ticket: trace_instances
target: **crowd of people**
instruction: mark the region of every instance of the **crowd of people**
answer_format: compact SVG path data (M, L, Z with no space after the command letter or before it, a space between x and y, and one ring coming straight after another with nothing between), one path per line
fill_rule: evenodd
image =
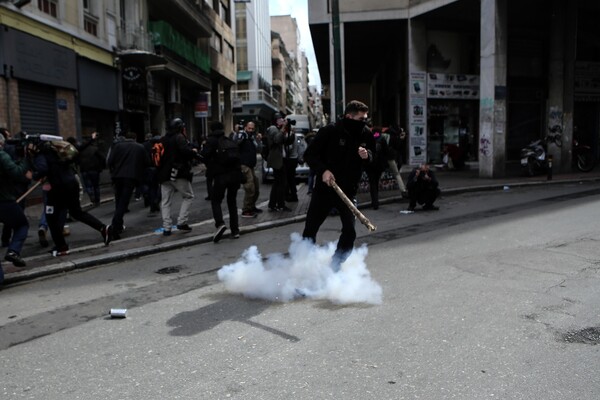
M6 128L0 128L0 221L3 225L2 246L7 248L4 260L19 268L27 265L20 253L29 231L29 223L24 213L25 203L23 194L33 182L41 186L43 206L38 225L39 244L43 247L49 246L48 231L54 245L50 252L55 257L69 255L67 219L75 219L98 231L105 246L123 236L126 226L124 221L132 196L139 200L143 197L145 206L150 208L150 215L160 212L162 219L162 234L169 237L174 228L185 233L190 232L189 213L194 199L192 166L199 162L206 166L207 189L215 226L213 241L217 244L229 228L232 239L240 236L237 202L238 190L244 188L241 218L254 218L264 211L257 207L260 187L255 171L259 153L274 177L269 196L268 212L276 213L292 211L287 203L298 201L295 179L295 169L299 162L305 161L310 168L307 193L312 196L302 237L315 242L318 230L327 216L334 213L340 216L342 228L332 265L337 271L352 249L356 237L353 214L331 187L335 184L351 199L355 200L359 182L364 171L368 177L372 208L379 208L379 180L384 170L390 170L402 195L409 198L409 210L414 211L418 202L426 210L438 209L433 204L440 193L435 175L426 164L416 168L409 174L406 185L399 172L406 135L401 128L372 126L368 117L368 106L358 101L350 101L341 120L306 135L307 150L301 155L291 123L282 113L275 113L271 124L263 134L257 132L255 121L241 122L231 134L225 134L223 123L216 121L210 124L210 131L200 146L192 144L187 136L185 123L180 117L169 121L164 137L157 132L146 135L144 143L138 143L136 134L129 132L114 139L107 154L103 154L95 132L80 143L74 138L67 138L75 155L67 160L58 152L25 139L25 133L19 133L17 141ZM111 222L103 222L81 207L81 192L85 191L94 207L100 204L100 174L106 167L109 172L114 192L114 212ZM176 218L171 214L175 194L181 195L181 203ZM225 199L229 214L229 227L225 223L222 208Z

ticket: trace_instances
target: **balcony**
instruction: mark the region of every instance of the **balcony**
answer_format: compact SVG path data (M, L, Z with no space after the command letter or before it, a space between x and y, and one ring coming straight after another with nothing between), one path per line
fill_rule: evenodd
M178 32L170 25L163 21L154 21L149 23L149 30L151 31L153 44L158 48L163 48L167 49L172 53L182 58L200 69L207 74L210 73L211 65L211 60L207 53L191 42Z
M142 27L132 25L118 30L117 35L117 43L118 47L117 52L119 58L128 62L137 63L146 66L161 65L167 62L162 56L156 54L154 46L152 43L152 35Z
M241 90L232 92L232 98L236 98L241 100L243 104L256 104L261 103L269 105L276 109L278 108L278 102L276 98L275 98L265 91L261 89L262 90Z

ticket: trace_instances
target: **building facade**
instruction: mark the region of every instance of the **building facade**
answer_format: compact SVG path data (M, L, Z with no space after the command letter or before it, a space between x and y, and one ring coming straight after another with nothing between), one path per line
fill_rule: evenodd
M551 127L562 127L562 148L549 143L549 153L553 156L555 168L565 172L571 168L571 150L573 138L592 145L598 155L600 129L598 85L599 45L593 38L598 36L600 28L593 20L600 8L597 2L589 0L566 1L562 0L519 2L515 0L375 0L367 3L351 0L339 0L341 72L343 87L335 88L332 11L329 2L309 0L309 21L324 91L329 96L324 98L325 112L337 116L334 101L336 90L341 91L343 100L357 98L369 103L375 124L394 124L402 127L410 134L407 155L412 163L439 162L444 144L459 145L472 161L477 161L481 177L505 176L507 165L518 161L521 148L534 139L543 138Z
M190 138L197 141L205 133L207 116L222 120L232 128L231 89L235 82L235 41L230 0L40 0L35 2L5 1L0 3L0 60L4 67L1 71L0 123L15 132L22 131L58 134L65 136L85 136L97 130L106 144L111 143L113 136L129 131L135 132L140 142L148 132L162 134L170 118L181 117L186 121ZM217 95L209 114L207 97L216 91ZM218 93L223 90L228 101L220 102Z
M233 94L234 108L234 118L236 122L253 120L257 124L259 132L265 132L267 127L272 123L272 115L279 110L279 93L273 89L273 74L271 62L271 23L269 12L268 2L241 2L235 3L236 26L237 84Z

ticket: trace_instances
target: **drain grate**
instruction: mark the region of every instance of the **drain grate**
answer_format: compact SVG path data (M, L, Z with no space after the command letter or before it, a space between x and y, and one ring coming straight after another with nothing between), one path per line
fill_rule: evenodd
M600 327L591 327L576 331L572 332L568 332L562 335L564 341L569 343L596 344L600 344Z
M177 266L171 266L162 268L156 271L156 273L161 274L172 274L180 272L183 268L183 266L179 265L175 265Z

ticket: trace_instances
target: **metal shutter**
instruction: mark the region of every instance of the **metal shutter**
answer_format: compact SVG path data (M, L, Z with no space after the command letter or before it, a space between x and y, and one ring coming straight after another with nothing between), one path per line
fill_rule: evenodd
M56 97L54 87L32 83L27 81L19 81L19 101L21 120L21 129L29 133L58 134L58 129L56 105Z

